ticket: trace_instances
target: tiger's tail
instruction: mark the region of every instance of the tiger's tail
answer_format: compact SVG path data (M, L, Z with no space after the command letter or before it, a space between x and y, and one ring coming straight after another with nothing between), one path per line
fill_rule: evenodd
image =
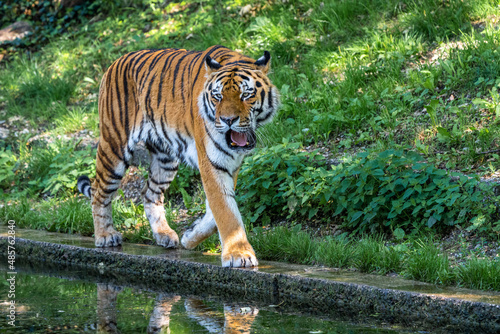
M91 182L87 175L83 175L85 176L80 176L77 181L77 187L80 192L90 199L91 197Z

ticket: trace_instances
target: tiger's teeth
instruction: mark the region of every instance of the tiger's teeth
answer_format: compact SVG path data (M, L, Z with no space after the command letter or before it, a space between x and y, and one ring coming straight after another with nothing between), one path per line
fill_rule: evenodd
M236 146L236 143L232 142L231 141L231 146Z
M249 142L246 142L247 147L249 144Z

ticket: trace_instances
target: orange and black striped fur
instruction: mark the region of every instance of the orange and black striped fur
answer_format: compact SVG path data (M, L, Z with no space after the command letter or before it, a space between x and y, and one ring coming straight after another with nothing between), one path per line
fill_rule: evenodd
M279 93L267 77L270 55L267 51L257 61L221 46L214 46L199 52L175 49L145 50L129 53L113 63L102 79L99 98L100 135L96 163L96 180L91 184L87 176L79 177L78 189L91 199L95 233L95 242L98 247L116 246L121 244L122 236L113 228L111 212L111 200L127 168L137 142L144 141L152 156L149 177L144 192L144 208L157 243L166 247L178 247L179 238L166 222L163 204L164 192L173 180L180 162L199 169L207 200L207 211L203 218L197 220L184 234L181 240L183 246L190 249L218 230L222 245L222 265L236 267L257 265L255 254L247 239L241 217L236 203L234 190L238 172L244 156L254 148L256 141L256 129L272 119L279 105Z

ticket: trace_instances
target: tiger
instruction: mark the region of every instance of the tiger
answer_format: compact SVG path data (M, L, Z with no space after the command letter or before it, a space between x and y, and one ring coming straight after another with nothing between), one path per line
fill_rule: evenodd
M147 49L129 53L116 60L105 72L100 84L98 103L100 133L96 157L96 176L93 182L86 176L79 176L77 183L77 189L91 200L96 247L112 247L122 245L122 236L113 226L111 202L130 163L136 143L143 141L151 156L148 178L142 193L144 209L156 243L167 248L179 247L179 237L165 219L164 194L173 180L181 163L199 170L206 199L206 212L185 231L180 241L184 248L191 249L210 236L218 231L221 244L221 261L223 267L250 267L259 265L254 250L248 240L242 218L235 197L237 178L244 157L254 150L257 142L256 130L273 119L280 104L279 92L268 77L271 56L267 50L256 60L223 46L215 45L203 51L189 51L185 49Z

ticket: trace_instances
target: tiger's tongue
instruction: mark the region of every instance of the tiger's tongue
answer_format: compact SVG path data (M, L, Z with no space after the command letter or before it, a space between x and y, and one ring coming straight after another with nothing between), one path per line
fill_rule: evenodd
M237 132L231 130L231 140L238 146L242 147L246 145L247 143L247 136L245 133L241 133Z

